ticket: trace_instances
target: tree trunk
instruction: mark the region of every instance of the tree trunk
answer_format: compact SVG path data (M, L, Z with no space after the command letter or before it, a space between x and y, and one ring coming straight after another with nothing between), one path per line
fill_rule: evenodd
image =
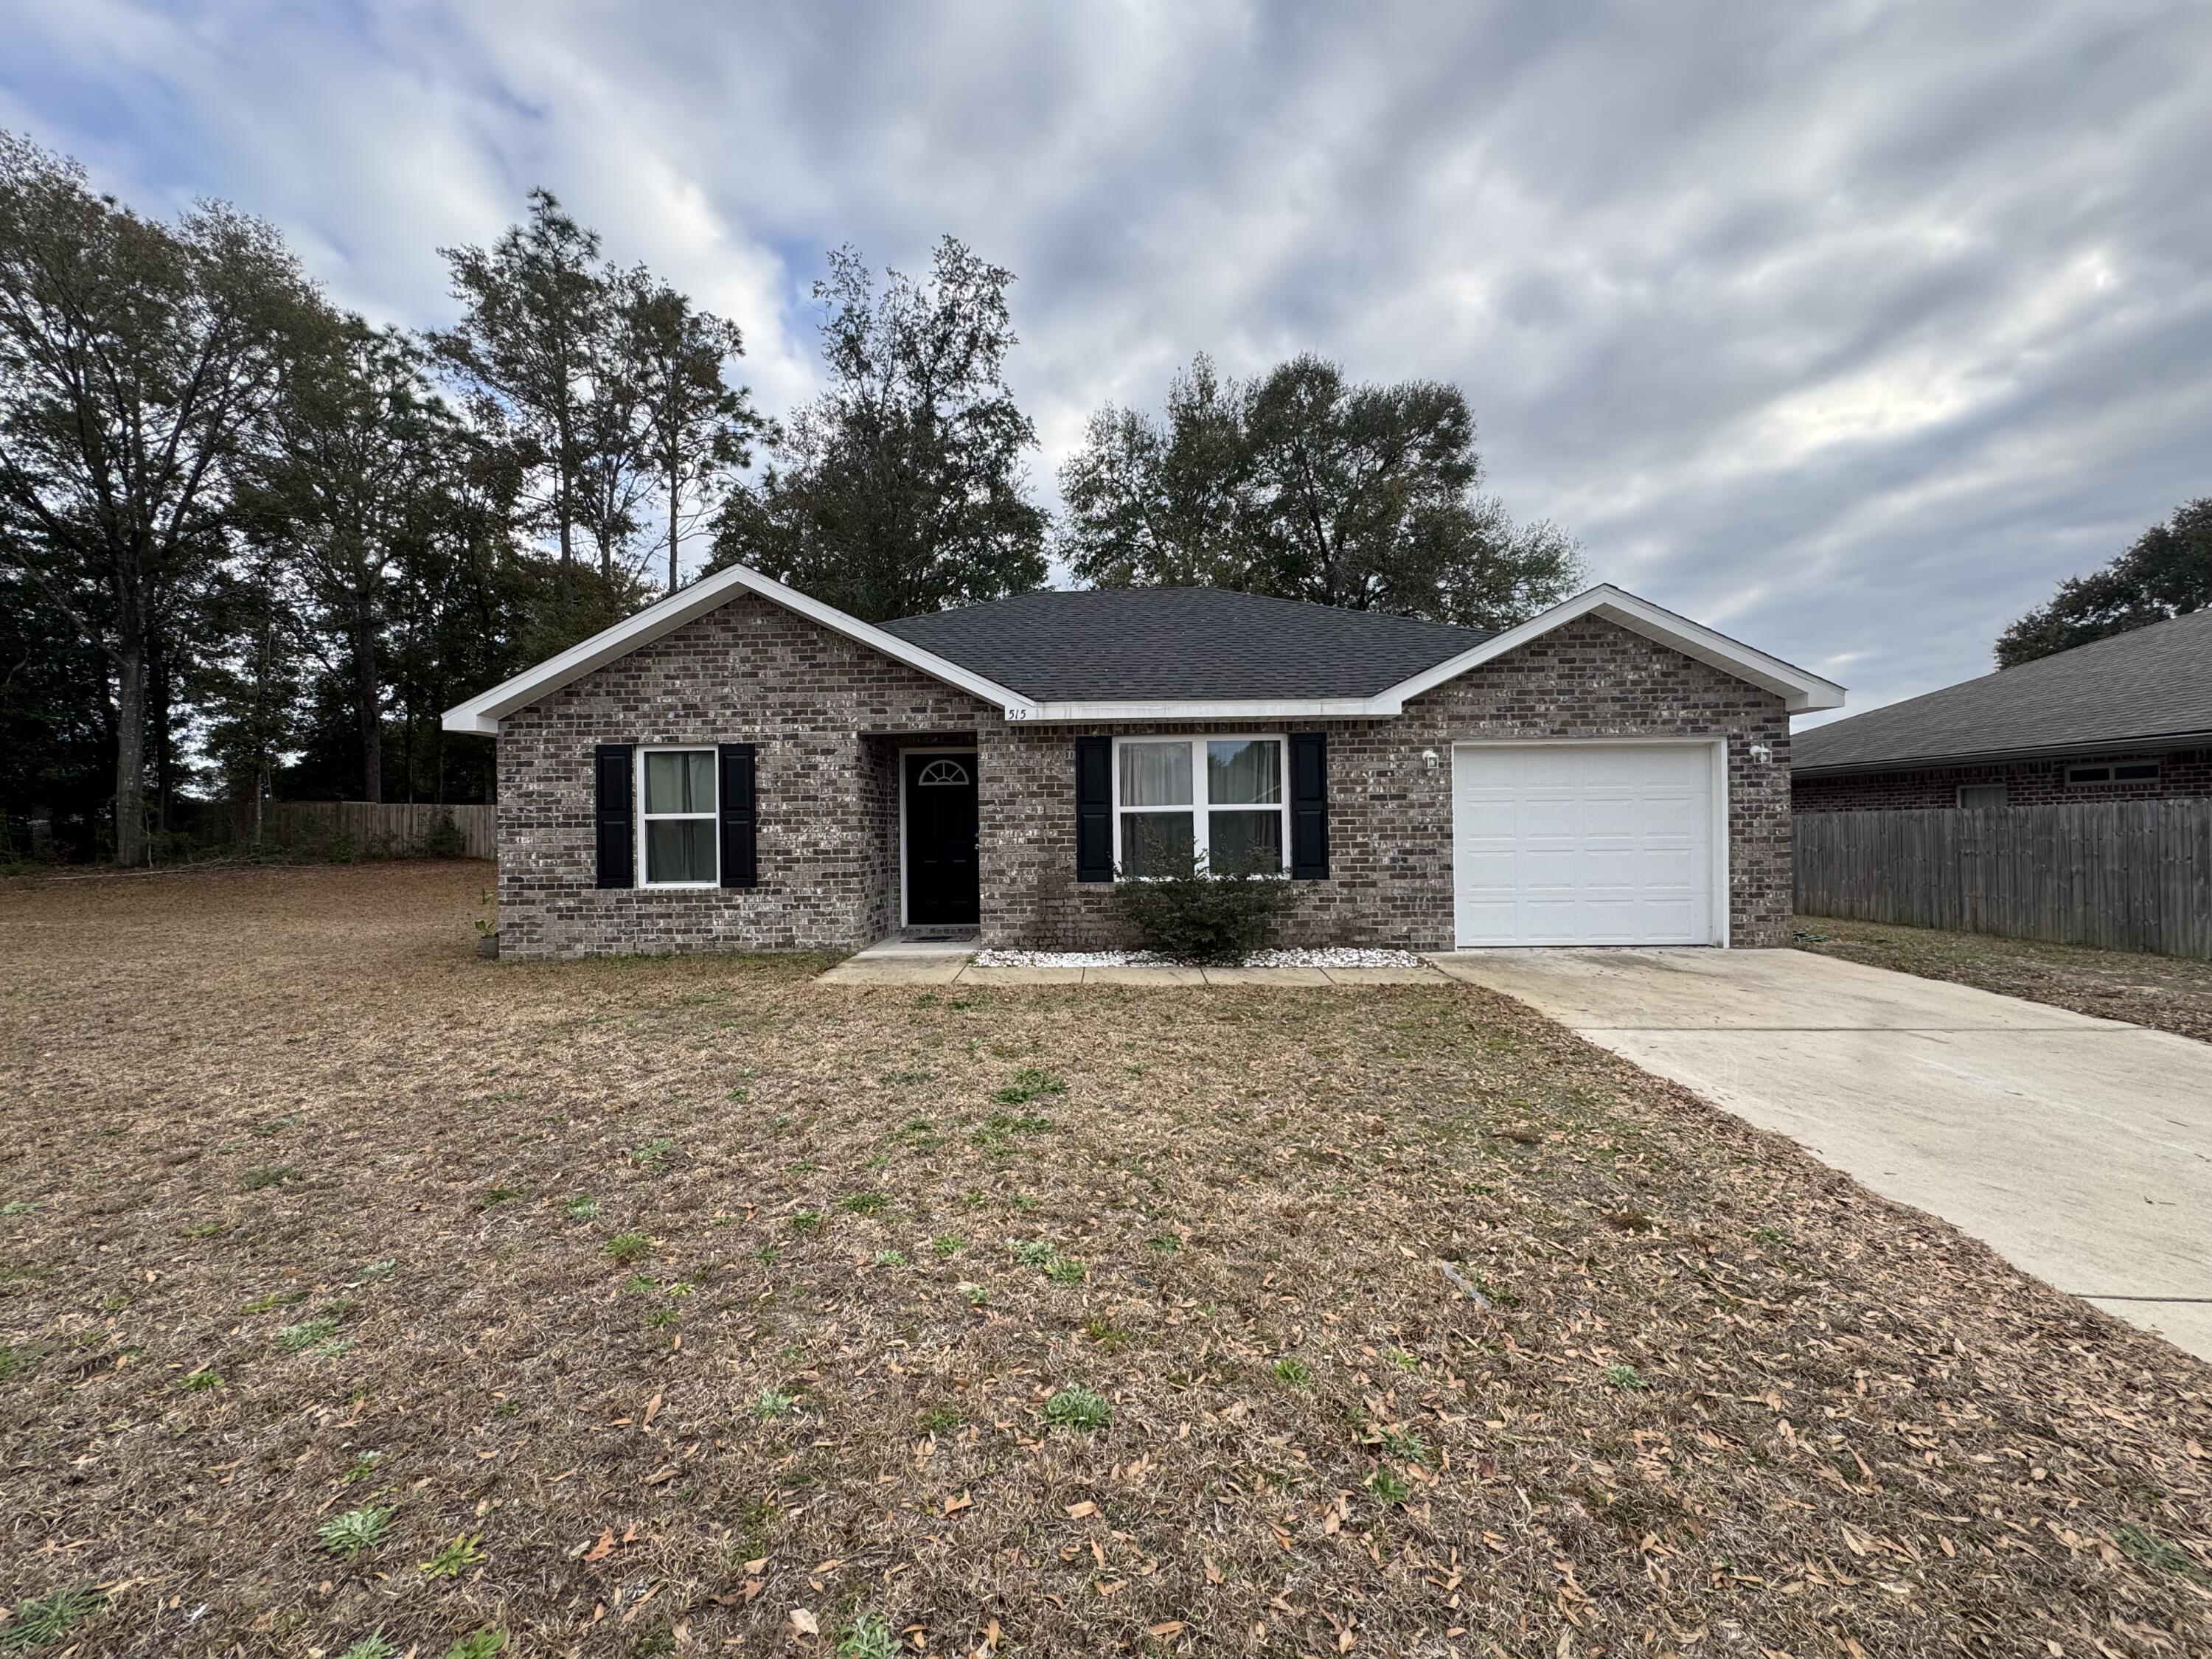
M381 684L374 629L366 621L357 622L354 646L356 669L356 711L362 755L363 800L382 802L381 743Z
M118 643L114 816L114 861L118 867L136 867L144 861L146 848L144 832L144 750L147 675L144 640L127 635Z
M678 587L679 570L678 556L681 457L676 422L672 417L669 422L669 440L666 457L669 501L669 539L668 592L673 593ZM670 401L672 412L674 400L672 392Z

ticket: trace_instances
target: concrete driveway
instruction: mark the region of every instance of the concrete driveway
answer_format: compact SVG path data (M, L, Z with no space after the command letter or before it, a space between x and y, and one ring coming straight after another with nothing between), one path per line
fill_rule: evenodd
M1431 957L1445 973L1509 994L1649 1071L1676 1081L1759 1127L1783 1133L1883 1195L1942 1217L2035 1276L2212 1359L2212 1045L2008 997L1793 951L1557 950L1470 951Z

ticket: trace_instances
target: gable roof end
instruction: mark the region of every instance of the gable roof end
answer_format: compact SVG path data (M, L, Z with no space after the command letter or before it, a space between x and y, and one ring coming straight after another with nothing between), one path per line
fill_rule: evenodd
M914 645L746 567L733 566L678 590L653 605L447 711L441 720L445 730L496 735L500 720L702 616L744 592L753 593L1010 712L1028 705L1019 694L933 652Z
M1385 695L1396 702L1386 713L1400 713L1403 702L1584 616L1595 616L1665 646L1735 678L1783 696L1788 713L1797 714L1843 707L1846 696L1844 686L1750 647L1611 585L1601 584L1395 686Z

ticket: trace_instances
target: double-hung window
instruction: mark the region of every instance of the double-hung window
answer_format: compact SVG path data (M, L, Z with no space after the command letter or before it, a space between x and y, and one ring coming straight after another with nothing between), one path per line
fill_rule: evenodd
M639 757L643 851L640 884L646 886L714 886L720 880L715 749L641 749Z
M1277 872L1284 869L1287 826L1282 738L1121 738L1115 744L1116 862L1123 875L1152 878L1187 871L1196 860L1219 874Z

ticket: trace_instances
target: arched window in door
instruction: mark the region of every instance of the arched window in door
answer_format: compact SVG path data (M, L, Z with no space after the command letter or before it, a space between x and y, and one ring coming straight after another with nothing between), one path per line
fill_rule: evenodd
M916 778L917 787L951 786L966 786L970 781L970 776L965 766L956 760L939 758L927 762Z

